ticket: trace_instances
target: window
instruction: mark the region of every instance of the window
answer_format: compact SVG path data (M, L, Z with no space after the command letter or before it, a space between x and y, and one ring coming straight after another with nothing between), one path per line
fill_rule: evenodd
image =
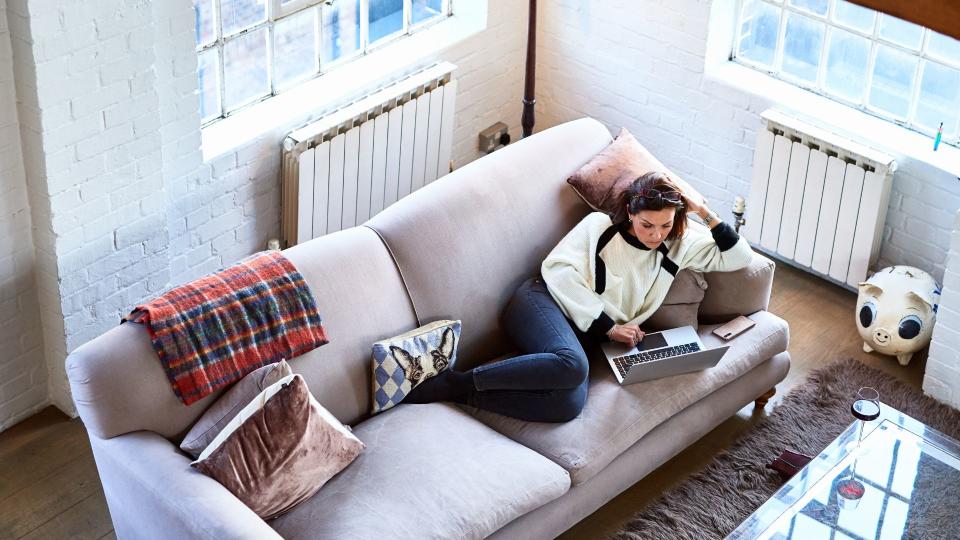
M942 122L943 142L960 143L960 42L920 26L841 0L741 0L733 57L736 61L867 112L928 135L934 135Z
M451 14L450 0L193 0L194 7L202 124L207 124L351 60L387 43L427 27Z

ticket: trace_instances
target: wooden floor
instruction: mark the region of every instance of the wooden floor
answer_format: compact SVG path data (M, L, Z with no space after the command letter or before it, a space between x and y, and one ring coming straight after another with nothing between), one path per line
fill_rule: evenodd
M893 358L863 353L854 320L856 294L778 262L770 310L788 321L791 333L789 350L792 357L791 371L766 409L756 412L749 405L683 452L561 536L563 540L603 538L615 532L639 509L704 466L719 449L726 447L772 409L789 389L801 383L810 371L840 357L853 357L895 375L918 389L921 385L926 354L923 350L907 368L901 368ZM78 419L71 420L51 407L0 434L0 539L13 538L94 539L115 537L85 431Z

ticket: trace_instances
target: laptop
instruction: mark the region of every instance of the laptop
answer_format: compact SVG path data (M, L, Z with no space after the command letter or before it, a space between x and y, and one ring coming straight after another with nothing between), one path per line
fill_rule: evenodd
M705 369L716 366L729 348L729 345L708 349L702 343L693 326L685 326L659 332L647 333L639 344L635 347L616 342L603 343L601 347L620 385L632 384L654 379Z

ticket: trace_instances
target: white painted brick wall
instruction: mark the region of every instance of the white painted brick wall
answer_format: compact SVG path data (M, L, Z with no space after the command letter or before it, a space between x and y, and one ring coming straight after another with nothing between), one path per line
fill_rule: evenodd
M165 236L166 208L153 202L164 197L164 178L157 166L161 161L160 111L158 91L151 83L155 65L152 37L156 29L151 2L84 2L76 0L53 3L42 0L9 0L8 7L17 17L11 26L27 187L34 216L37 285L43 331L49 400L64 412L74 413L63 363L68 352L117 324L120 317L143 298L167 285L166 280L152 279L170 265L165 241L157 242L157 235Z
M960 409L960 211L954 215L954 229L950 235L949 250L942 286L942 293L926 365L923 386L925 393L938 400Z
M0 431L32 414L47 404L47 373L43 358L43 345L36 289L33 276L34 254L30 217L20 141L13 67L13 56L4 1L0 0L0 352L0 420Z
M290 130L300 125L300 120L259 138L230 153L203 164L198 174L186 168L188 181L177 184L178 193L171 197L168 215L171 222L171 271L174 283L186 281L263 249L268 239L279 237L280 191L280 148L283 139ZM460 166L483 155L478 149L477 134L499 120L507 123L514 141L519 139L524 60L526 39L526 8L508 0L489 0L487 30L422 60L420 65L428 65L438 61L450 61L459 67L456 74L459 80L453 154L455 165ZM192 118L185 125L184 137L190 137L190 150L197 148L198 130L190 131L196 124ZM184 16L183 20L191 24L183 38L192 41L192 18ZM184 46L183 61L195 63L195 57ZM226 212L225 208L235 206L243 210ZM185 77L196 77L192 70Z
M734 196L748 194L756 130L761 126L758 114L773 104L718 82L704 79L703 69L711 2L701 0L610 2L557 1L541 3L541 22L538 43L537 130L587 115L604 122L614 133L625 126L672 170L703 192L715 210L728 218ZM913 160L901 159L893 184L883 242L876 268L897 264L911 264L931 272L939 280L943 277L946 254L953 223L953 213L960 205L960 185L956 178ZM897 149L887 149L896 156Z

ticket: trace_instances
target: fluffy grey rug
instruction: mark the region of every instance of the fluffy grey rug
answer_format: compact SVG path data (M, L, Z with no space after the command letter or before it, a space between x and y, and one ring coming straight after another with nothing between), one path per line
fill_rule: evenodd
M695 474L640 512L615 536L616 540L687 539L724 538L782 485L779 475L763 466L785 449L797 450L813 455L823 449L853 421L849 410L851 399L862 385L878 389L883 402L954 438L960 438L960 412L937 402L894 378L852 359L845 359L813 372L806 382L789 393L770 415L715 458L705 469Z

